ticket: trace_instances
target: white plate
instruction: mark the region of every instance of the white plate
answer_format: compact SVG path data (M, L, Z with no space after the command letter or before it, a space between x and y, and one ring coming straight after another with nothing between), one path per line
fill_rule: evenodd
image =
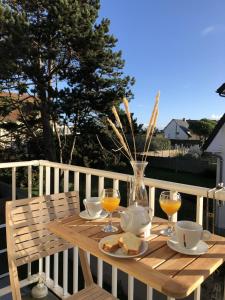
M148 249L148 242L144 241L142 241L140 248L140 252L138 254L134 255L132 255L124 254L121 248L120 248L114 252L108 252L103 249L103 245L106 240L107 242L107 240L110 236L103 238L99 241L99 247L100 251L107 255L118 258L133 258L138 257L144 254Z
M170 240L167 240L167 245L173 250L183 254L190 255L200 255L205 254L208 250L208 245L203 241L202 240L198 243L196 248L194 249L187 249L180 245L177 240L176 237L177 236L172 236Z
M79 216L84 219L89 220L102 219L107 217L108 215L105 211L101 211L103 212L99 215L101 216L93 216L95 217L90 216L86 210L85 210L81 212L80 212Z

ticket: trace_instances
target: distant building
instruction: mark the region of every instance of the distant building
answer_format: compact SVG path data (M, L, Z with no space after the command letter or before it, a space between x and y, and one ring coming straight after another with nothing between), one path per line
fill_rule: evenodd
M211 153L216 156L217 156L217 183L221 182L225 183L225 113L220 120L218 122L213 131L206 141L205 142L202 148L206 152Z
M163 131L164 133L164 137L169 139L172 140L184 140L182 141L188 140L192 140L199 141L200 139L200 137L189 130L189 123L191 122L195 122L195 120L187 120L183 118L184 119L172 119L164 129Z
M225 183L225 113L220 120L219 120L212 133L206 141L203 146L203 150L217 157L217 165L216 184L223 183ZM215 225L219 233L225 235L225 206L222 206L219 204L216 205L216 210Z
M11 93L1 92L0 95L0 148L5 149L10 147L10 148L14 146L14 139L13 135L8 132L4 127L5 124L11 123L22 124L26 119L26 122L33 113L37 119L40 118L40 112L35 111L35 102L39 100L31 95L25 94L20 95L16 93ZM71 129L67 126L56 123L54 127L52 120L51 124L53 132L57 131L61 135L71 135ZM3 106L3 101L8 101L9 104L8 109L8 113L1 113L1 106Z
M225 113L220 120L218 122L213 131L206 141L205 142L203 146L203 151L210 153L215 156L217 157L217 167L216 182L217 186L220 183L225 184ZM225 235L225 205L220 205L222 204L218 202L216 205L215 216L215 226L218 231L219 234L221 234ZM216 91L221 97L225 97L225 83L223 83Z
M16 93L11 93L1 92L0 95L0 144L0 148L4 149L9 147L13 147L14 142L14 138L12 134L11 134L4 128L6 124L12 123L20 124L22 120L22 115L27 118L28 115L32 113L34 105L34 97L31 96L27 94L24 94L20 95ZM8 112L4 112L1 109L4 105L3 102L7 102L7 106ZM18 108L20 106L21 110Z

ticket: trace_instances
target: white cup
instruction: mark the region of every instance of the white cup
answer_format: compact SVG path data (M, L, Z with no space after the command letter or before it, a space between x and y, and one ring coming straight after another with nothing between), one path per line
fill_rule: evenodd
M201 225L197 223L190 221L178 221L175 225L175 231L177 240L181 247L188 249L195 249L200 240L206 240L210 239L211 233L208 231L203 229Z
M85 199L84 198L83 203L88 214L92 217L96 217L100 216L101 212L102 212L102 208L101 204L100 199L99 197L91 197L87 199Z

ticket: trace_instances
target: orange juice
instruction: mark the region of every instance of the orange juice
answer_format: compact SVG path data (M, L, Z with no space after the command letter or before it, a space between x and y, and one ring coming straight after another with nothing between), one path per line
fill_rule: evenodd
M104 209L109 212L112 212L116 210L119 205L120 201L120 199L116 197L105 197L101 200L101 204L103 208Z
M165 200L160 200L160 205L163 211L168 215L172 215L178 211L181 205L181 201L179 200L176 201L168 199L163 199Z

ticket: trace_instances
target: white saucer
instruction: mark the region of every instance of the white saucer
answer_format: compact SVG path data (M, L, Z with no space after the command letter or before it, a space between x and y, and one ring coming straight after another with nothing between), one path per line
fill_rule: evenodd
M99 216L90 216L86 210L85 210L81 212L80 212L79 216L84 219L89 220L102 219L107 217L108 215L109 214L104 211L103 210Z
M172 236L170 240L167 240L167 245L173 250L183 254L190 255L200 255L205 254L208 250L208 246L204 241L200 240L195 249L187 249L183 247L178 243L175 235L173 236Z

